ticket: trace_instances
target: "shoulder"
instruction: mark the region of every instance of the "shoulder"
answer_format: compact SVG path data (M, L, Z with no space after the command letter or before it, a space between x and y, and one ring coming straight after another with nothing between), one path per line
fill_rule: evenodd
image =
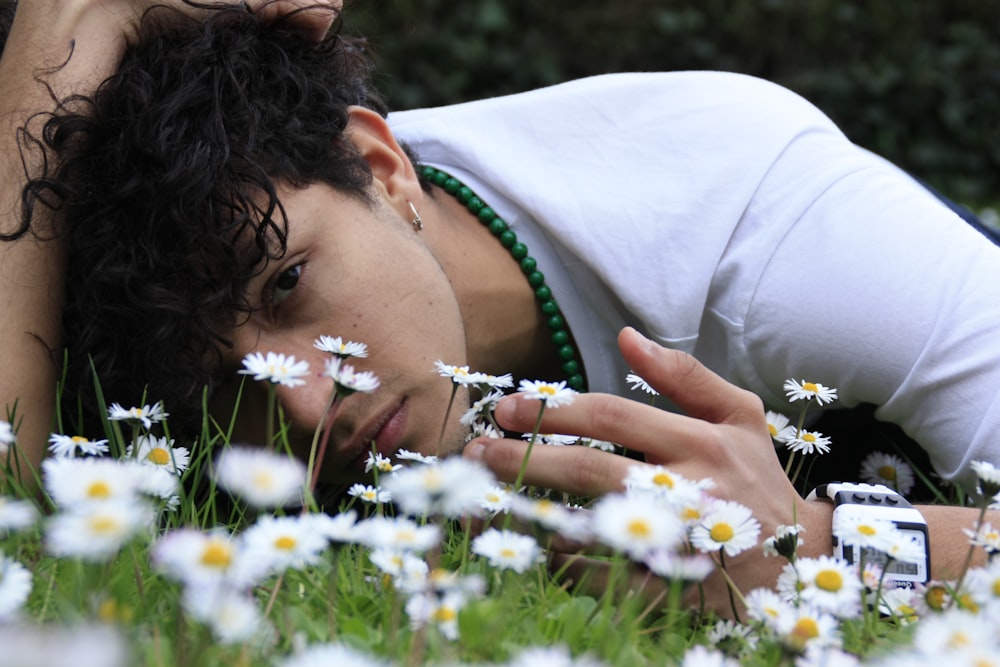
M624 73L592 76L529 91L446 106L393 112L389 120L395 128L404 128L440 117L469 118L512 113L533 115L582 118L590 114L613 122L615 118L654 115L661 119L686 118L689 123L701 116L705 122L724 116L740 119L767 119L771 122L786 123L791 119L832 126L832 122L817 108L798 94L770 81L738 73L715 71L678 71L674 72Z

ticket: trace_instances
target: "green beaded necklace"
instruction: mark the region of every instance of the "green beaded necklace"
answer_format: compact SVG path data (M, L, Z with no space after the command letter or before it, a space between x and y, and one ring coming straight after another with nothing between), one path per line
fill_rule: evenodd
M586 391L586 384L575 349L570 343L570 335L558 305L545 281L544 274L537 269L537 261L529 255L527 245L518 241L516 234L500 216L462 182L443 171L429 166L421 166L422 175L429 182L439 186L463 205L487 227L519 264L534 292L542 312L547 318L547 325L552 332L551 339L558 349L558 354L562 362L561 367L567 378L567 385L578 391Z

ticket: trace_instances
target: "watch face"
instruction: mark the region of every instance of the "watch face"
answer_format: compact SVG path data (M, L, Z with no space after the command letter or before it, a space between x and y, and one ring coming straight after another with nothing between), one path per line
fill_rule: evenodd
M887 578L892 579L898 588L912 588L915 583L924 583L928 580L927 563L926 556L920 563L912 563L891 559L883 552L869 548L860 548L854 545L843 545L840 556L849 563L874 564L883 569ZM927 533L921 530L901 528L901 532L915 540L920 546L925 554L927 553Z

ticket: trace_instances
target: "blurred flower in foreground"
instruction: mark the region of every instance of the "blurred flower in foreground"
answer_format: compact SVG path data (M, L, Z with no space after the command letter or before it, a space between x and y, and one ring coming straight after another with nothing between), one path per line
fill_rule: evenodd
M98 456L108 453L109 448L107 439L91 440L82 436L71 436L54 433L49 436L49 450L56 458L73 458L79 453L86 456Z
M215 479L221 487L259 509L278 507L301 501L306 475L306 467L297 458L263 449L243 446L232 446L221 451L216 464Z
M472 552L486 558L492 566L501 569L509 569L522 573L539 561L541 554L541 548L533 537L507 530L500 530L491 527L473 540L471 548Z
M0 622L6 622L14 618L23 606L31 592L32 584L32 573L18 561L8 557L0 556Z

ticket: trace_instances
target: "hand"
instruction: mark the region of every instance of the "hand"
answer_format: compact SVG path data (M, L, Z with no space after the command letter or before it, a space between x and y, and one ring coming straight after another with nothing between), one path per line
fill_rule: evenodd
M736 501L750 508L762 527L762 537L769 536L779 524L805 523L806 505L786 476L778 460L766 425L764 407L757 396L725 381L689 355L658 346L628 327L619 334L619 347L627 363L653 387L687 413L673 414L640 402L606 394L582 394L570 405L545 411L540 432L570 434L611 441L643 454L648 463L661 465L692 480L710 478L716 483L711 493L717 497ZM543 447L533 448L524 479L526 484L550 488L576 495L592 496L619 490L630 466L643 465L635 460L585 447ZM482 460L500 479L511 481L516 477L528 445L522 441L478 439L466 447L465 456ZM524 432L533 430L540 403L518 396L504 397L494 414L501 427ZM746 570L741 586L772 585L770 568L759 568L760 550L751 550L730 561L731 571Z

